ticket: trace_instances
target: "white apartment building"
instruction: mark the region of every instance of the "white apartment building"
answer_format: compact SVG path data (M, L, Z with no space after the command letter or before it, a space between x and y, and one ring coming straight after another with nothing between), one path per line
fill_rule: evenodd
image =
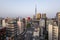
M20 18L17 22L18 27L19 29L19 33L20 35L23 31L24 27L23 26L23 22L21 22Z
M39 30L40 32L39 26L37 29L36 27L33 33L34 38L35 37L38 36L39 38Z
M5 27L6 27L5 19L3 19L2 22L2 26Z
M49 24L48 27L48 40L58 40L58 26L57 25Z

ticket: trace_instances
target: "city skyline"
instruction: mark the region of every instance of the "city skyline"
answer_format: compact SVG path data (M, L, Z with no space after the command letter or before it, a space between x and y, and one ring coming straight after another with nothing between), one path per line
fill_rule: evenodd
M30 17L34 15L35 13L35 2L37 2L37 13L46 13L48 17L55 17L55 14L58 12L60 12L60 4L59 6L60 0L0 0L0 17L17 17L18 16L23 17L30 16Z

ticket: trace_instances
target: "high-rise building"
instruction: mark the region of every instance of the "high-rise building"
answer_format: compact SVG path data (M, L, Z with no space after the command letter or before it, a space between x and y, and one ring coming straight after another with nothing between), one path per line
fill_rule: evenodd
M28 22L28 18L27 17L25 19L26 25L27 27Z
M6 32L7 36L6 34L7 40L11 39L9 40L12 40L13 37L14 40L14 34L15 36L14 31L14 26L10 24L6 29Z
M52 26L53 25L49 24L48 29L48 40L52 40Z
M6 35L7 39L8 40L8 39L13 40L17 40L17 34L18 30L17 32L18 27L17 29L17 23L16 19L12 19L14 20L10 20L10 22L8 22L8 24L6 28L6 32L7 36Z
M44 25L46 30L46 24L47 18L45 13L43 14L42 15L41 19L44 20Z
M58 23L57 22L58 26L58 40L60 40L60 12L57 12L56 17L56 19Z
M45 21L45 19L40 19L40 27L41 31L40 29L41 33L40 36L41 34L41 40L47 40L47 33L46 26L47 28Z
M36 19L39 20L40 20L41 16L41 13L37 13L36 15Z
M40 20L40 25L41 27L45 27L45 20L43 19Z
M35 15L33 15L33 20L35 20Z
M5 27L6 27L6 23L4 18L2 21L2 26Z
M47 22L46 14L44 13L45 14L41 14L40 24L41 30L41 36L43 39L41 40L47 40L48 39L47 34L48 34L47 31L46 20Z
M26 30L26 22L25 18L22 19L24 31Z
M51 22L48 26L48 40L58 40L58 27L55 21L52 25Z
M20 34L24 31L23 22L19 19L17 22L17 23L19 30L19 34Z
M43 15L42 13L42 18L46 18L46 13L44 13Z

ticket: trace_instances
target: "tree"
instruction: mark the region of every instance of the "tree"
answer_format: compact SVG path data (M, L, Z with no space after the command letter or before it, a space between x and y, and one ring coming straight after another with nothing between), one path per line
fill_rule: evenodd
M27 28L31 27L31 24L29 22L27 25Z

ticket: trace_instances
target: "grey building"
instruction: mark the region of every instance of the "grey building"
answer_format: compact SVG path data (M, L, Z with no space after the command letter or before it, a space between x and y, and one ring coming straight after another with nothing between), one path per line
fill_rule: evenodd
M59 27L58 32L58 40L60 40L60 13L59 11L56 15L56 19L58 23L57 22L58 25L58 29Z

